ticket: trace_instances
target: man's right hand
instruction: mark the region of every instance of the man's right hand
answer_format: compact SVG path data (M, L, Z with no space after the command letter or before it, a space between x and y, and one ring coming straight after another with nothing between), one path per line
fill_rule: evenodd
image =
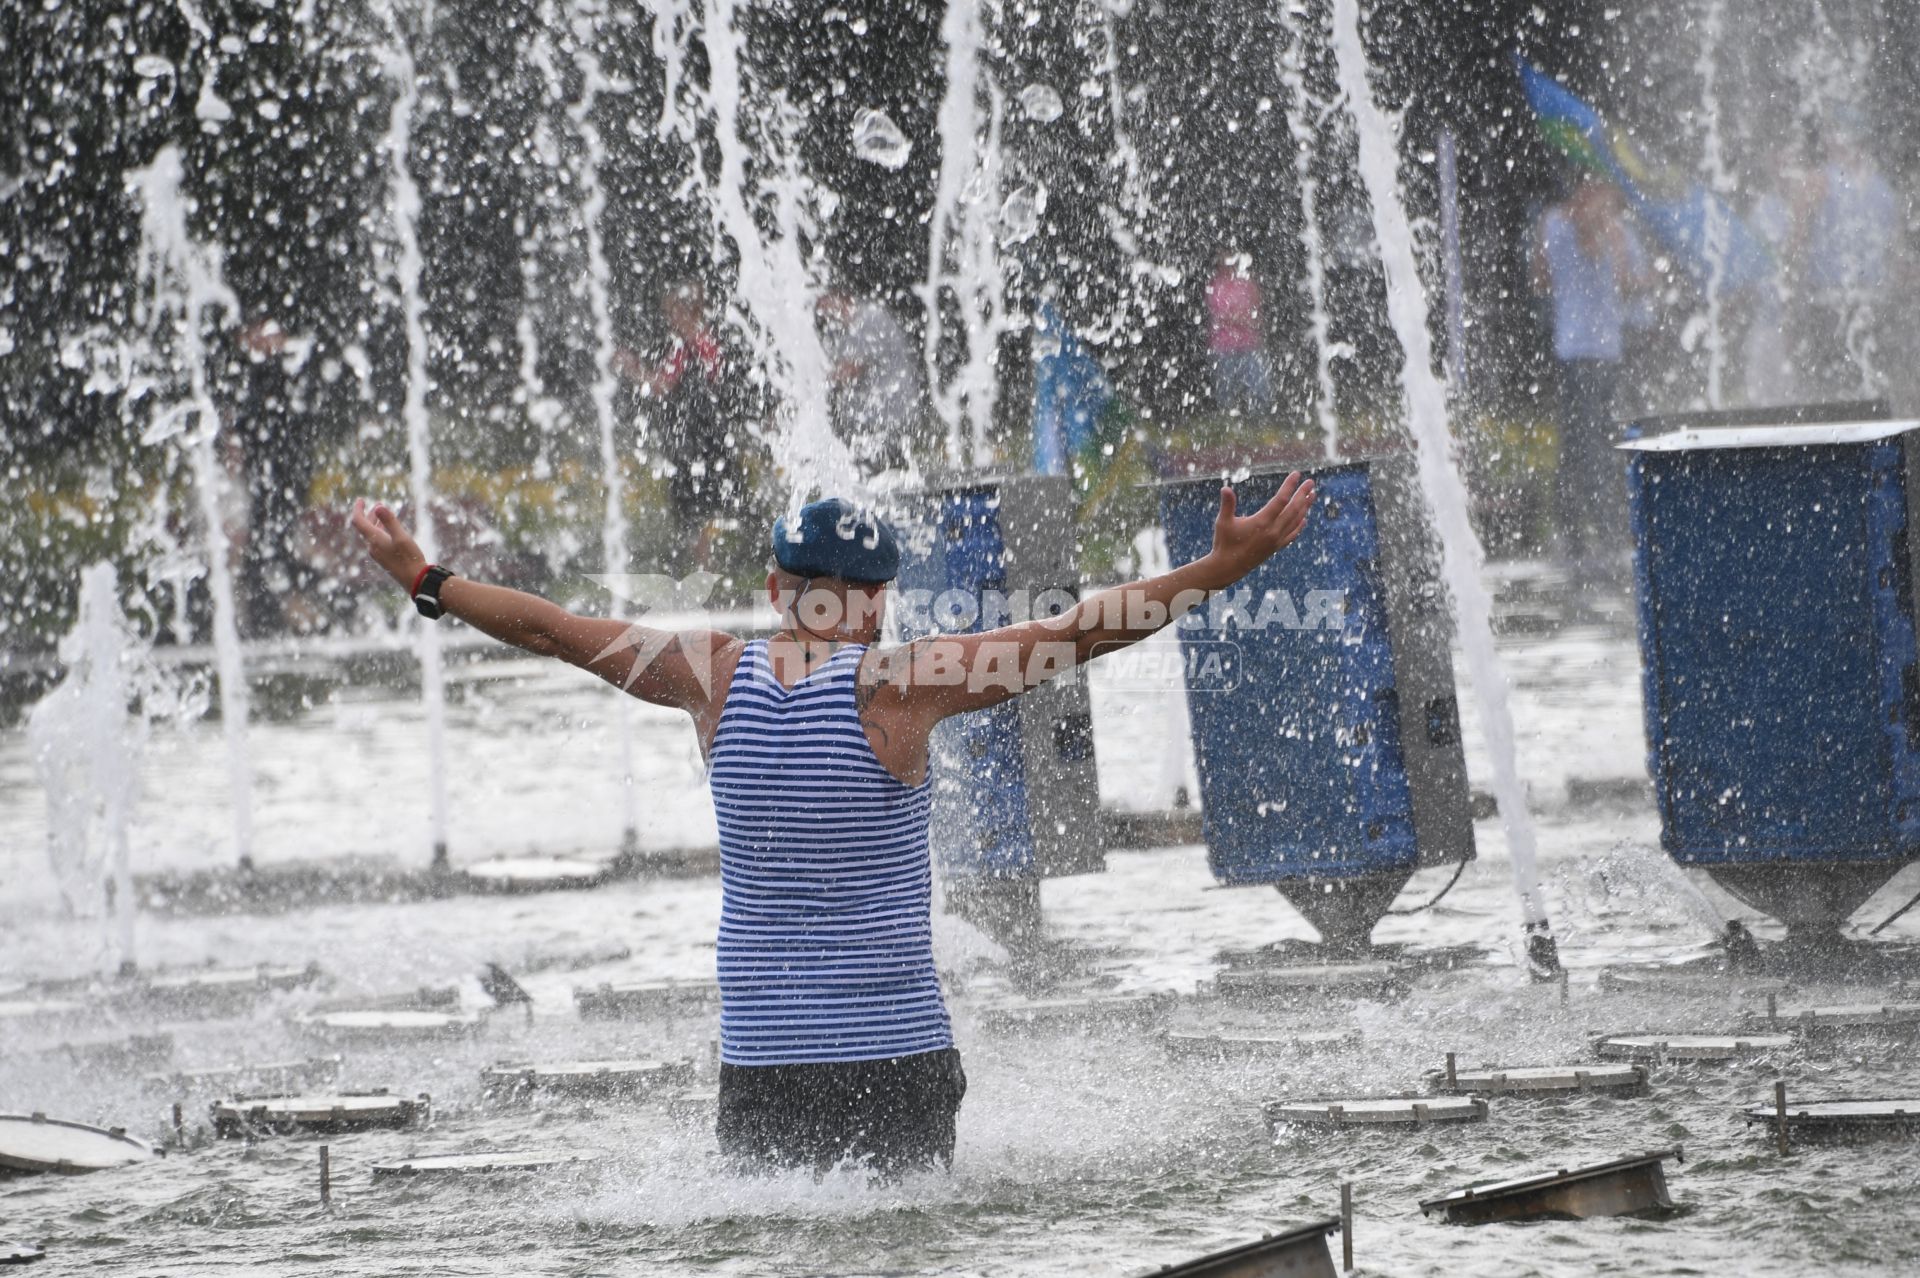
M363 500L356 500L349 522L365 543L371 558L405 590L410 590L427 563L419 547L391 509L383 504L377 504L369 510Z

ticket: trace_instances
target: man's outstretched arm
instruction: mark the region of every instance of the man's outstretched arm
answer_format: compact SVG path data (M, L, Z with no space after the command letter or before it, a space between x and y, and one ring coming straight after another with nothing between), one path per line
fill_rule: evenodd
M887 655L875 664L874 679L907 715L929 726L940 718L993 705L1034 687L1096 656L1141 641L1203 603L1211 593L1230 587L1300 535L1315 492L1313 484L1296 473L1289 476L1274 497L1256 513L1240 518L1231 488L1222 488L1212 547L1206 555L1166 574L1101 591L1059 615L975 634L926 638Z
M618 620L578 616L539 596L455 576L441 585L440 598L444 611L492 637L536 655L556 658L585 669L646 701L698 713L712 694L711 670L723 649L739 641L721 632L700 630L669 632ZM356 502L350 522L366 543L370 556L404 589L410 590L428 561L389 507Z

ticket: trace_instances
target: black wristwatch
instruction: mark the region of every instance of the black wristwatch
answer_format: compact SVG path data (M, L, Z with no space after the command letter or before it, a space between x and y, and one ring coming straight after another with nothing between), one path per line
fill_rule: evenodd
M445 614L439 596L440 589L446 580L456 575L451 571L438 565L429 565L423 572L412 596L416 608L421 615L435 621Z

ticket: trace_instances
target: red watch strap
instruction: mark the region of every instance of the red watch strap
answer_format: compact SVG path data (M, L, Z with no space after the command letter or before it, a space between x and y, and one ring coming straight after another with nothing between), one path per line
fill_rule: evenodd
M409 598L417 596L420 588L433 566L432 564L426 564L416 577L409 592Z

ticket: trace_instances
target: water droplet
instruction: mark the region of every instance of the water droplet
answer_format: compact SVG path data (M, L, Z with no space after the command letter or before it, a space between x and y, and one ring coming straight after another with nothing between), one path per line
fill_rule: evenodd
M1033 122L1044 124L1058 119L1064 112L1064 102L1059 92L1049 85L1042 83L1035 83L1024 88L1017 98L1026 117Z
M905 165L913 146L894 121L884 111L870 108L859 113L853 124L852 137L854 151L861 158L891 170L899 170Z
M959 196L959 202L963 205L969 206L977 204L989 194L991 179L984 163L974 167Z
M174 76L175 70L173 63L165 57L155 54L143 54L134 59L133 68L137 75L147 79L160 79Z
M1000 242L1004 246L1027 242L1038 233L1041 219L1047 204L1047 191L1044 185L1034 182L1019 186L1011 192L1003 203L1000 212L1001 231Z

